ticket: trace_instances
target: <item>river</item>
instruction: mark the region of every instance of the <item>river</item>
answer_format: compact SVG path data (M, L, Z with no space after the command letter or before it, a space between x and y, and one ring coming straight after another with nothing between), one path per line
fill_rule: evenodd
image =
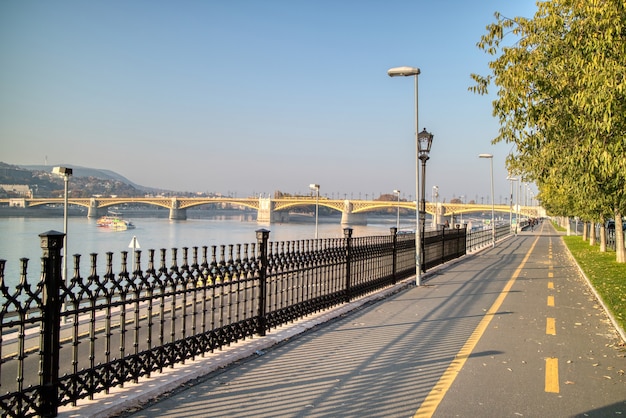
M285 241L315 238L315 217L303 222L277 223L263 225L256 222L256 216L250 213L244 214L227 210L216 214L207 214L201 218L192 218L182 221L175 221L160 217L136 217L123 215L137 227L124 231L113 231L96 226L96 219L90 219L85 216L72 216L68 218L68 275L72 276L73 254L81 254L81 277L89 274L89 253L98 253L98 274L102 274L106 252L114 252L113 264L115 271L119 270L122 251L133 252L129 245L135 236L142 252L142 268L145 264L145 250L167 248L168 266L171 259L170 249L174 248L251 243L256 241L255 231L262 228L270 230L270 241ZM27 274L29 284L35 284L40 277L40 260L42 252L38 235L51 230L63 232L63 217L0 217L0 259L6 260L4 279L6 285L12 288L20 281L20 258L29 258ZM368 225L353 226L353 237L390 234L389 228L396 225L396 217L391 216L369 216ZM318 238L337 238L343 236L343 228L338 217L320 217L318 224ZM413 229L414 218L409 216L401 220L400 229Z

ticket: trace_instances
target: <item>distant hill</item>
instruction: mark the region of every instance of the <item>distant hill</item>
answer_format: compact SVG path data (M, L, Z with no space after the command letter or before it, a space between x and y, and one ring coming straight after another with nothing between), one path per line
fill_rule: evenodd
M110 170L89 168L71 165L63 165L73 169L72 179L69 183L69 191L73 197L88 197L100 195L136 196L146 194L179 194L172 191L138 185L121 175ZM12 165L0 161L0 184L17 185L26 185L30 187L34 196L40 197L59 196L63 191L63 180L60 176L52 174L53 165ZM0 197L18 197L12 189L3 188L0 192Z
M108 180L119 181L141 190L156 190L156 189L139 185L119 174L110 170L102 169L89 168L71 165L63 165L64 167L73 168L73 177L92 177L104 180ZM20 165L17 167L32 171L38 171L51 172L53 168L52 166L40 165Z

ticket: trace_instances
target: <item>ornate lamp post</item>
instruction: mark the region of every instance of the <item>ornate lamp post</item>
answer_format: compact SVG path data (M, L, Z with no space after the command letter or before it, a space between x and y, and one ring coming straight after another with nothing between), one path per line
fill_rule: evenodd
M419 170L418 166L419 152L418 129L419 124L418 119L418 76L420 73L420 69L415 67L404 66L389 69L387 73L390 77L405 76L403 77L414 76L415 104L415 126L416 150L416 165L415 170L416 186L416 230L415 234L416 258L416 285L421 286L421 265L420 261L421 253L421 243L419 223Z
M421 230L422 271L425 271L424 248L425 223L426 211L425 192L426 162L429 158L429 155L433 139L433 135L424 128L422 132L419 133L417 137L418 141L419 159L421 161L422 165L421 203L419 216L420 222L419 226Z
M518 179L510 176L506 179L510 181L510 209L509 220L511 230L512 228L512 215L514 202L513 195L513 182L518 181ZM516 235L517 233L517 226L516 224L515 233Z
M396 227L398 231L399 229L399 225L400 207L400 190L395 189L395 190L392 191L396 194L397 194L397 220Z
M316 191L316 200L315 221L315 239L319 238L318 237L318 223L319 203L319 195L320 185L318 184L310 184L310 189Z
M63 279L66 285L67 283L67 244L68 222L68 186L69 178L73 173L73 169L65 167L54 167L51 173L63 176L64 180L64 231L63 260Z

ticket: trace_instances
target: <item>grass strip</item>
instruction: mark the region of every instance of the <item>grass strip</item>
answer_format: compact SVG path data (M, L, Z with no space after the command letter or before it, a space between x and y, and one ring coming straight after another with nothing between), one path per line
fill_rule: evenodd
M581 236L563 236L562 238L580 267L583 271L607 307L620 325L622 329L626 329L626 263L617 263L615 260L615 252L611 250L607 250L607 252L600 252L598 245L590 246L588 241L583 241Z

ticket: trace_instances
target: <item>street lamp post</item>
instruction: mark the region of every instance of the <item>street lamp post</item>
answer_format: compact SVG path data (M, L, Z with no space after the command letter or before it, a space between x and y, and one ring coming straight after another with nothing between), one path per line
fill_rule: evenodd
M521 207L522 199L521 195L522 191L522 179L520 176L518 183L518 190L516 202L517 204L517 223L519 230L519 232L522 232L522 230L520 226L519 227L521 220Z
M316 191L316 199L315 220L315 239L319 238L318 237L318 224L319 204L319 195L320 185L318 184L310 184L309 188Z
M490 166L491 188L491 197L492 209L491 218L492 240L492 247L495 247L496 238L495 221L494 193L493 165L493 154L480 154L478 158L485 158L490 160Z
M510 227L512 230L512 215L514 202L513 197L513 182L517 181L519 179L508 176L507 178L510 182L510 208L509 221ZM516 223L515 234L517 234L517 221Z
M418 99L418 76L420 73L420 68L404 66L402 67L396 67L389 69L387 73L390 77L405 76L414 76L415 102L415 127L416 151L415 181L416 193L416 226L415 239L416 253L415 257L416 273L416 285L421 286L421 265L420 261L421 251L421 241L419 223L419 205L418 201L419 197L419 162L418 164L419 154L418 127L419 126Z
M400 211L400 190L399 190L396 189L392 191L396 194L397 194L397 216L396 229L399 230Z
M65 167L54 167L52 171L53 174L62 175L64 179L64 227L63 266L63 280L66 285L67 283L67 255L68 213L68 188L69 178L73 173L73 169Z

